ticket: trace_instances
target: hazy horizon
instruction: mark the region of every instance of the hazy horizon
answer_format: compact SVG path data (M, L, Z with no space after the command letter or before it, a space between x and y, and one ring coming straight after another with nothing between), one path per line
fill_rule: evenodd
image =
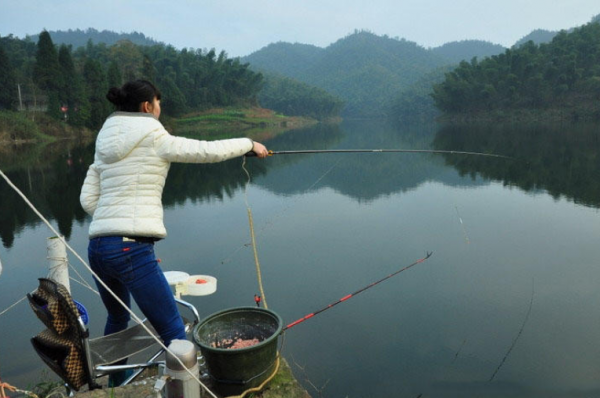
M600 13L600 2L596 0L558 0L549 4L541 0L532 0L525 3L516 0L488 1L457 0L451 4L440 0L408 0L399 4L391 0L360 1L356 0L331 0L323 4L314 0L306 0L300 4L287 0L235 0L203 4L187 0L171 3L164 0L130 0L126 2L110 0L100 3L65 0L50 3L42 0L8 0L0 17L0 36L12 34L20 38L38 34L44 29L51 31L94 28L99 31L106 30L122 33L139 32L152 39L181 48L214 48L219 51L223 50L233 57L248 55L272 43L281 42L298 43L325 47L357 30L365 30L381 35L408 40L426 48L437 47L450 42L466 40L482 40L508 47L536 29L555 31L581 26Z

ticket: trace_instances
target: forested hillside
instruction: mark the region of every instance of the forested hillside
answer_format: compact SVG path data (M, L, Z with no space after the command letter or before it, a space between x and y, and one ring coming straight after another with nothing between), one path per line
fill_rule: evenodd
M555 36L559 32L555 31L551 31L540 29L536 29L516 42L513 47L517 48L526 43L531 41L535 44L550 43Z
M477 40L462 40L464 41L451 42L431 49L432 52L445 58L451 63L457 64L464 60L470 61L474 57L483 58L502 53L507 49L503 46L485 41Z
M115 44L121 40L128 40L134 44L148 46L162 44L138 32L121 33L105 30L99 31L93 28L89 28L85 30L78 29L63 31L48 31L54 42L57 45L63 44L70 45L75 49L82 46L86 46L90 40L94 43L103 43L108 46ZM37 43L39 39L39 35L26 36L26 40Z
M537 45L530 41L518 48L507 50L502 54L480 61L462 62L457 69L447 74L444 82L434 87L434 99L437 106L443 111L449 114L471 115L489 112L499 112L517 110L539 111L556 109L572 118L585 117L600 118L600 23L592 22L570 32L562 31L555 36L551 43Z
M343 106L343 101L322 89L302 83L296 80L272 73L265 73L265 82L263 88L259 94L259 103L262 107L274 110L280 113L291 116L308 116L318 120L324 120L339 115Z
M105 98L109 86L118 86L125 80L144 78L155 82L163 94L163 112L167 115L176 116L183 113L218 106L228 106L244 104L254 104L262 83L262 75L252 71L235 59L229 59L223 51L217 55L213 49L207 52L199 50L177 50L170 46L159 45L149 46L138 46L124 39L109 47L103 43L95 45L90 42L84 47L80 47L74 51L65 45L55 46L49 33L45 31L40 34L38 44L8 36L0 39L0 44L8 60L8 73L13 81L1 81L6 86L0 87L0 91L9 90L13 94L10 99L0 104L2 108L16 109L20 106L14 93L18 84L21 89L24 108L35 111L46 110L52 117L64 119L75 125L97 128L113 109Z
M180 50L162 44L146 45L137 45L127 40L120 40L112 45L101 43L95 44L90 39L85 45L74 50L72 46L63 44L57 47L48 31L40 33L37 44L28 39L22 40L11 36L0 38L0 110L27 110L31 112L45 112L54 118L64 120L75 126L85 126L96 130L113 108L105 97L109 87L121 85L125 81L141 78L153 81L162 92L162 108L165 115L176 116L215 107L242 106L254 106L264 82L262 74L251 70L237 58L228 58L225 52L187 49ZM339 112L339 100L326 93L307 89L302 94L303 107L295 106L295 115L319 114L322 118L336 116ZM285 89L274 96L280 101L294 102L299 97L295 90ZM293 96L288 99L282 97L286 92ZM326 109L337 114L327 113ZM70 36L83 33L79 31Z
M464 59L479 58L500 53L505 50L502 46L483 41L471 40L451 43L429 50L409 41L376 35L366 31L357 31L323 49L313 46L279 42L268 46L242 59L256 70L274 72L322 88L345 101L344 115L351 117L396 117L399 112L406 114L400 104L410 104L409 110L423 112L419 117L429 116L435 112L432 100L428 97L432 90L430 85L443 79L443 72L438 68L457 63ZM390 110L391 102L394 109Z
M434 85L443 82L446 74L451 71L454 67L450 65L438 68L422 76L419 80L409 87L399 93L391 102L389 109L388 119L392 121L402 123L406 121L422 121L433 120L442 113L436 107L433 99L431 95Z
M358 31L337 41L321 51L304 47L282 43L273 44L242 59L250 63L252 68L259 70L270 70L324 89L345 101L346 106L343 114L358 117L380 117L386 115L388 101L400 91L415 82L424 74L448 62L441 57L434 54L412 42L381 36L365 31ZM282 62L288 58L290 63ZM309 56L303 55L310 52Z
M249 62L252 68L262 71L276 73L288 77L297 78L304 74L304 72L315 64L324 51L322 48L311 45L296 43L277 42L273 43L250 55L242 58L243 62Z

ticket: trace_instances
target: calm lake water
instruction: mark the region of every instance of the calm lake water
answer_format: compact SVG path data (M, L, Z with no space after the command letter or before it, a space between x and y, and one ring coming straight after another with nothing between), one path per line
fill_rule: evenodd
M370 121L318 127L286 133L266 142L270 149L417 148L487 152L513 156L512 160L456 155L408 154L331 154L276 156L265 160L249 159L246 166L253 178L246 195L253 214L267 304L288 323L318 309L433 252L431 259L287 331L283 351L296 375L313 397L584 397L600 395L600 265L600 126L586 125L473 126L409 125L397 129ZM252 305L258 290L244 197L245 176L240 158L217 165L172 165L164 196L165 220L170 236L155 247L164 269L216 276L218 293L207 297L188 297L204 317L225 308ZM86 255L88 219L78 205L78 194L94 149L63 145L52 148L26 150L0 160L1 167L59 229L79 253ZM0 281L0 312L32 290L46 273L46 240L51 233L4 183L0 180L0 257L4 266ZM45 369L28 341L43 328L24 301L0 317L0 375L3 380L23 388L31 387ZM72 281L73 296L90 311L92 336L100 336L106 312L96 295ZM72 255L70 261L90 284L92 279Z

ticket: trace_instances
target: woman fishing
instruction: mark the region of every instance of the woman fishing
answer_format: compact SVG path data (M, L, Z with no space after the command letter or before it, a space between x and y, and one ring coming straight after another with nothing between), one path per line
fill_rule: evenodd
M88 254L91 267L98 276L129 307L131 295L167 346L174 339L186 339L184 326L176 307L174 297L154 254L154 243L167 235L163 221L162 192L171 162L196 163L214 163L241 156L250 151L263 158L269 155L266 146L247 138L230 139L210 142L171 136L159 121L161 93L153 84L144 80L136 80L110 89L106 98L116 106L116 111L107 118L97 137L94 161L87 173L80 196L81 206L93 217L90 225ZM108 312L104 334L110 334L126 329L130 318L129 312L96 280L101 298Z

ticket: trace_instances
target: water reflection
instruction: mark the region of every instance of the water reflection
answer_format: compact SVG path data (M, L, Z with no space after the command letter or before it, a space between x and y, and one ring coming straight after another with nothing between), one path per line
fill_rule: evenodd
M79 193L90 161L89 148L61 143L47 146L41 145L23 147L2 156L0 167L11 180L47 218L56 220L60 233L69 238L71 234L73 222L83 222L85 214L79 203ZM10 248L17 233L27 226L35 225L41 221L12 189L3 182L0 188L0 234L4 247Z
M167 207L176 204L180 204L189 198L193 201L204 201L219 200L225 197L231 197L236 190L244 186L249 179L241 166L242 160L234 159L226 162L214 164L173 164L169 172L162 201ZM297 130L274 138L267 142L270 148L287 149L300 145L313 145L329 147L338 139L341 134L338 125L320 125L310 128ZM246 160L245 167L254 180L263 176L286 164L297 162L300 159L273 157L262 162L254 158ZM283 186L287 186L288 178L278 182Z
M355 121L337 125L321 125L280 135L267 142L269 147L278 150L319 149L375 149L379 148L434 149L493 153L511 156L515 159L510 161L485 157L449 155L413 154L315 154L274 156L263 162L249 159L246 167L258 185L278 195L293 195L327 187L361 202L367 202L391 194L410 191L428 181L436 181L451 186L483 185L485 180L500 181L506 185L516 186L528 192L546 191L555 198L565 197L577 203L600 208L600 157L597 153L600 130L594 125L448 125L440 127L434 124L407 125L401 132L385 124L371 121ZM78 196L87 168L93 159L93 144L82 146L61 143L48 146L26 146L2 155L0 167L48 218L56 220L59 231L68 238L74 222L84 223L85 215L79 204ZM162 196L166 208L188 201L205 202L230 197L247 182L247 176L240 166L240 159L212 165L173 164ZM4 247L11 248L16 234L28 225L35 225L40 221L10 188L3 183L0 187L0 235ZM322 178L331 172L335 178ZM458 171L454 173L447 165ZM471 180L461 178L468 175Z
M275 156L263 161L248 159L247 166L253 178L249 198L253 213L264 280L270 307L291 322L433 251L435 255L424 264L292 330L286 338L284 357L303 366L309 379L328 397L360 396L499 397L596 396L599 347L594 343L600 330L597 252L599 213L544 194L523 194L545 192L596 207L596 129L573 125L548 132L546 126L529 128L405 126L402 132L374 122L348 122L338 126L321 126L278 136L267 142L270 149L385 148L436 148L508 154L530 162L473 157L412 154L303 155ZM213 296L192 299L204 316L232 306L252 305L257 283L252 250L244 245L248 240L248 227L242 190L247 178L238 159L216 165L173 165L164 195L170 237L156 245L166 269L213 275L219 279L219 292ZM85 253L87 222L78 205L79 190L94 148L70 149L65 146L2 158L2 167L47 215L54 218L79 253ZM29 227L38 220L2 182L2 234L15 240L11 250L2 251L4 271L0 280L0 311L35 287L35 279L44 273L46 229ZM24 303L0 319L0 356L12 359L2 367L3 379L24 386L43 365L32 351L23 330L38 331L41 326ZM92 313L93 337L102 332L104 309L98 298L78 284L76 294ZM492 383L487 382L513 342L528 311L534 277L535 295L529 320L513 351ZM464 231L458 217L465 220Z
M320 181L318 188L329 187L342 194L362 202L368 202L393 193L409 191L428 181L438 181L453 185L465 185L464 181L448 170L441 158L435 155L427 154L392 153L349 153L344 154L312 154L276 156L270 163L268 177L257 179L256 183L277 194L291 195L303 192L334 166L335 169L331 177ZM325 145L319 141L295 140L280 148L276 139L269 143L270 147L288 150L311 149L379 149L383 148L410 149L424 149L429 148L436 131L436 124L428 124L406 125L402 131L398 131L385 123L370 121L353 121L345 123L341 126L343 133L338 132L338 139ZM476 182L467 182L467 184L481 184Z
M436 135L432 145L437 149L460 150L500 154L513 157L515 161L491 160L485 158L444 155L447 164L457 169L461 175L480 175L487 179L501 181L506 185L516 186L528 192L544 190L556 199L564 197L577 203L596 208L600 206L600 157L598 152L600 140L600 129L597 125L589 124L565 125L486 125L472 126L451 125L442 127Z

